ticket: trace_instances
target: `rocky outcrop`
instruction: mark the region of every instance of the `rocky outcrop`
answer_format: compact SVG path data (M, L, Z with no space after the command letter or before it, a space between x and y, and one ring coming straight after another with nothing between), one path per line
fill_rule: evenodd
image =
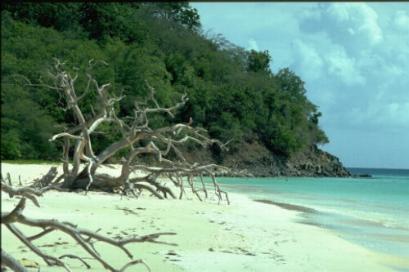
M286 172L288 176L324 176L345 177L351 175L348 170L344 167L337 157L332 155L327 152L321 150L316 147L314 147L309 150L302 152L304 153L297 154L288 160L286 164L287 168L283 169L285 174Z
M275 154L270 151L264 146L257 142L249 143L245 142L240 145L240 149L231 151L223 154L216 158L210 151L196 150L192 152L187 151L190 160L205 163L215 162L231 169L230 171L222 171L216 174L222 176L260 177L277 176L299 176L318 177L322 176L333 177L347 177L351 175L347 169L341 163L338 158L314 146L309 149L294 155L289 158Z

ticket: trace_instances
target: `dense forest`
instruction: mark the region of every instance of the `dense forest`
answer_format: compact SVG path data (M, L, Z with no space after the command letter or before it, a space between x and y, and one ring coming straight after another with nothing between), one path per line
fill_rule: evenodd
M294 72L286 68L274 73L270 69L273 57L266 51L248 51L231 43L220 35L208 34L202 29L198 12L187 3L30 3L1 5L1 159L27 159L58 160L60 156L60 147L47 141L52 134L73 123L72 115L65 110L65 101L53 90L44 86L51 83L48 74L54 57L66 62L79 76L77 88L79 94L86 86L85 70L91 58L97 63L91 73L102 83L112 82L112 92L125 97L117 111L122 115L131 114L134 99L142 99L148 92L145 79L156 89L159 103L170 106L186 92L190 100L180 113L172 120L165 116L152 120L152 125L157 126L169 122L185 122L192 117L194 125L207 129L211 137L226 141L230 139L230 152L236 152L244 142L258 142L274 154L287 157L328 141L326 135L319 127L318 121L321 114L306 97L304 83ZM95 149L100 148L119 135L108 127L102 127L95 141ZM94 97L91 92L81 103L89 115L93 110L87 106ZM213 150L214 156L223 156L219 150Z

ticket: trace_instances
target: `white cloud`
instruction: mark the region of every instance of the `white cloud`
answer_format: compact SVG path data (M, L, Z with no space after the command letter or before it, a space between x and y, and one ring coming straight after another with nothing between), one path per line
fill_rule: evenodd
M395 12L394 23L397 28L405 32L409 32L409 13L408 11L400 10Z
M344 83L349 86L357 84L364 84L366 79L362 76L361 72L357 66L355 59L348 56L345 51L343 47L338 46L334 46L331 51L326 54L324 58L327 65L328 74L334 76L340 80Z
M305 41L298 39L293 42L292 51L293 49L293 62L291 66L296 72L300 74L303 79L315 86L314 82L320 82L330 80L331 85L338 83L348 86L360 85L364 84L366 80L359 61L355 57L348 55L344 47L330 41L324 42L324 40L320 38L309 41Z
M357 30L357 35L365 35L371 45L379 43L383 40L383 34L381 28L378 24L378 15L375 10L371 8L366 4L361 3L356 6L351 2L351 10L353 5L355 9L353 15L354 16L360 17L355 23L354 27L356 27L358 31Z
M304 13L300 22L300 28L309 31L319 31L323 32L331 38L335 43L340 44L352 51L360 50L369 46L373 46L379 43L383 40L383 33L381 28L378 23L378 16L377 12L365 3L335 3L333 4L319 4L316 8L312 8L316 10Z
M385 103L381 101L372 101L364 108L360 108L356 107L352 109L348 112L346 116L354 126L361 127L364 122L368 128L369 127L387 129L393 129L401 131L403 129L409 133L409 101L403 102L402 101L389 103Z
M314 47L305 43L298 39L293 42L293 49L295 52L294 59L297 71L299 71L303 77L306 81L318 79L322 77L324 63L320 55Z
M248 41L248 45L247 49L250 50L252 50L259 51L259 47L256 41L257 40L251 39Z

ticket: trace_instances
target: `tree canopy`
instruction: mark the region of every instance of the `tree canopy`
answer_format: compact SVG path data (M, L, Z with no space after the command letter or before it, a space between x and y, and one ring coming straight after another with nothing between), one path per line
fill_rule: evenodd
M201 29L199 13L186 2L170 3L39 3L6 4L2 6L1 37L1 71L2 75L1 110L1 159L59 159L58 147L49 145L48 138L62 126L75 123L71 115L65 111L61 96L44 86L49 83L46 78L54 57L71 64L79 72L84 72L91 58L100 63L93 71L93 75L100 83L111 82L115 95L125 95L123 102L117 110L122 115L131 114L135 98L142 98L148 94L145 79L157 90L157 100L164 106L172 105L181 94L187 93L189 100L174 121L185 122L191 117L195 125L207 129L211 137L222 140L233 139L230 144L233 151L244 141L260 141L273 152L287 156L317 144L327 143L328 139L319 126L320 111L307 99L304 81L287 67L274 74L270 68L271 57L268 52L248 51L232 44L221 36L210 36ZM94 143L96 150L117 136L118 131L103 130ZM92 114L91 100L96 98L91 95L81 101L85 114ZM170 123L167 116L152 119L152 126ZM78 93L86 89L87 79L78 79Z

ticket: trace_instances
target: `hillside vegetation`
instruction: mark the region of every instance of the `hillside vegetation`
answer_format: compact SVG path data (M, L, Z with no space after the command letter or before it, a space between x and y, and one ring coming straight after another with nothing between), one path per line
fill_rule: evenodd
M207 129L211 137L226 141L231 139L229 155L239 152L242 146L258 145L281 158L290 158L329 141L318 123L321 113L306 97L304 83L300 77L287 68L274 73L269 69L273 58L268 52L248 51L229 42L220 35L209 35L202 30L198 12L187 3L78 3L6 4L2 6L1 37L1 72L2 76L1 109L1 159L32 159L57 160L60 156L60 147L47 141L52 134L74 123L71 113L65 110L65 101L53 90L43 86L52 83L47 75L54 57L66 62L79 75L77 91L81 93L86 87L85 70L91 58L96 64L92 73L100 83L112 82L111 92L126 96L117 110L121 115L132 114L133 101L144 97L148 92L145 80L156 89L159 103L166 106L175 103L185 92L190 100L173 122L187 122L191 116L194 125ZM97 150L118 136L118 132L103 126L94 143ZM95 96L90 92L81 102L86 113L91 114L93 108L87 107ZM222 163L227 155L214 147L211 151L213 158ZM170 121L165 115L152 120L152 126L159 126Z

